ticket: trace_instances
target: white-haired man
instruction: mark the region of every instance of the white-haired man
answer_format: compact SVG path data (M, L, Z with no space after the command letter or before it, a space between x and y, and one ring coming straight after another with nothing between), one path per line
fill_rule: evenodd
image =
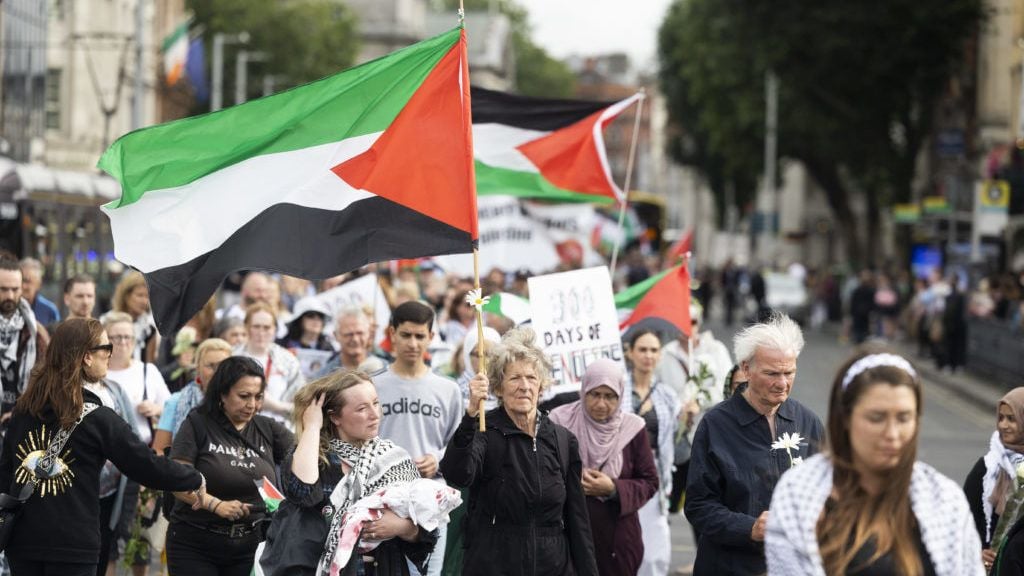
M775 485L783 472L817 451L825 433L820 419L806 407L789 397L797 370L797 359L805 342L799 326L785 315L773 315L767 321L744 328L734 339L734 356L750 379L745 389L707 412L699 424L693 441L685 502L685 514L699 536L693 575L746 575L766 572L763 541L769 506ZM795 433L801 439L781 448L783 435L789 440Z

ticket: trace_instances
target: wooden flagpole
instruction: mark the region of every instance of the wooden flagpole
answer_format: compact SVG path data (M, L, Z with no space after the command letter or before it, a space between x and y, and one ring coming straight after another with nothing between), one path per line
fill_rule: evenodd
M478 308L476 311L476 319L478 339L477 350L479 361L479 369L478 373L482 373L486 374L486 366L485 343L482 310ZM479 248L473 249L474 288L482 299L483 295L480 281L479 260ZM478 407L478 416L479 432L486 432L485 399L480 399ZM465 12L463 0L459 0L459 9L458 13L460 23L464 28L465 24Z
M621 242L623 225L630 192L631 182L642 114L645 97L645 90L641 88L640 93L640 97L637 103L637 107L632 138L628 155L624 191L624 197L620 205L620 210L618 220L618 232L615 238L611 262L610 273L613 284L614 282L617 260Z
M690 334L688 334L688 350L687 354L688 374L693 375L694 364L693 351L693 327L692 316L691 319ZM688 278L692 278L689 273L689 265L691 258L691 252L687 251L682 258L682 265L686 267ZM689 285L687 287L689 290Z

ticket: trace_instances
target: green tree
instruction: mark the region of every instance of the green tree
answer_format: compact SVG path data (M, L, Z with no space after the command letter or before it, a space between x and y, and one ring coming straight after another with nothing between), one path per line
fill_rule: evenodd
M544 49L533 42L529 25L527 11L514 0L496 0L496 9L508 17L511 23L513 36L513 52L516 66L515 83L515 92L525 95L543 97L571 97L575 90L575 76L565 63L549 55ZM489 11L494 0L463 0L466 11ZM440 0L437 7L442 10L457 10L460 0Z
M358 38L355 19L351 11L341 2L330 0L187 0L187 6L193 12L195 24L203 26L207 39L219 32L230 33L249 32L250 38L246 50L264 52L268 60L252 67L261 76L265 74L276 76L278 88L293 86L338 72L352 65L358 52ZM250 82L249 95L260 95L260 82ZM225 74L225 87L233 86L234 76L229 69Z
M866 265L875 254L881 210L890 203L909 200L917 157L931 134L936 105L956 72L964 67L964 51L983 18L983 0L946 0L934 4L905 0L862 2L795 0L780 3L746 0L675 0L660 29L661 80L679 136L672 150L680 160L700 167L715 182L753 183L763 170L765 72L771 69L779 79L779 155L801 161L825 193L853 265ZM863 194L869 212L862 227L851 207L851 198Z

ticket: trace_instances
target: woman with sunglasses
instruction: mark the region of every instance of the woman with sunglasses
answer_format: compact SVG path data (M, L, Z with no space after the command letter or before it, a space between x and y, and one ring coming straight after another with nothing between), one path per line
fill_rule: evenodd
M30 384L18 401L5 438L0 463L0 490L12 492L31 480L36 483L34 492L27 500L5 551L14 576L57 574L65 576L93 576L100 556L100 509L99 486L100 472L107 460L132 479L155 489L189 491L199 497L205 497L205 481L197 470L157 457L132 431L131 427L85 386L105 378L112 347L100 322L92 319L69 319L58 326L45 356L34 368ZM59 431L71 432L63 448L49 464L42 457Z

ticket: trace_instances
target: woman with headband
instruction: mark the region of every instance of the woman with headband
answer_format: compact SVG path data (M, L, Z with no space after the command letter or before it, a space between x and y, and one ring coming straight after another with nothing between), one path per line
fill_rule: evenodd
M783 475L772 498L766 534L766 555L769 575L886 574L953 576L983 576L981 546L966 498L958 485L916 458L921 411L921 382L908 360L892 353L863 351L846 363L832 385L827 427L829 451L812 457Z

